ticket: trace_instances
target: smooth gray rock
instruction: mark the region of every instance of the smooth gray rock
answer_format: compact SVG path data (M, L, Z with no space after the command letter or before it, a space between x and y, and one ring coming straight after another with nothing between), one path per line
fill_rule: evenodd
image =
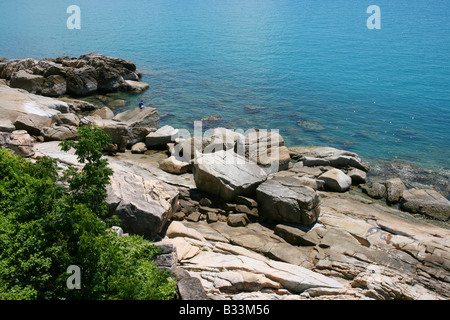
M157 109L149 107L145 107L141 109L139 107L137 108L131 109L121 113L117 114L113 119L113 120L126 123L130 127L159 128L159 115Z
M31 135L39 136L41 133L41 129L45 127L51 127L52 123L53 122L51 118L34 114L24 114L26 115L19 116L14 123L14 126L19 130L23 130L27 131Z
M174 129L172 126L166 125L153 132L149 133L146 137L145 142L147 146L149 149L156 148L166 148L167 143L170 143L175 141L175 140L178 136L178 129Z
M109 165L113 170L113 174L110 180L110 185L107 186L108 196L106 200L111 214L117 215L122 222L121 226L125 232L142 235L151 238L155 237L162 229L166 222L172 214L176 205L178 198L178 189L156 179L143 169L133 165L117 161L113 162L111 161Z
M343 192L347 191L350 187L352 183L352 179L350 177L340 170L335 168L330 170L319 176L319 179L324 181L325 183L325 188L328 190L332 191Z
M221 151L217 152L204 154L195 159L193 171L194 178L197 188L206 192L217 195L226 201L230 201L239 195L248 196L252 196L259 184L266 180L267 176L265 172L257 165L249 161L243 157L237 155L231 151Z
M296 177L277 177L260 184L256 191L256 197L258 204L259 216L266 220L274 222L283 222L309 225L316 222L320 213L320 197L313 189L303 185Z
M58 125L54 125L51 127L46 127L42 128L41 133L42 136L44 137L45 141L54 141L71 140L75 139L78 135L78 132L77 127L69 125L64 125L56 126Z

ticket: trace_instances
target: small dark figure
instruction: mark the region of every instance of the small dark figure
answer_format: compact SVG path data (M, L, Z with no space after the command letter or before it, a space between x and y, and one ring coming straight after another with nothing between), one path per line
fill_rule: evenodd
M141 100L139 103L140 110L141 108L142 110L144 106L144 102Z

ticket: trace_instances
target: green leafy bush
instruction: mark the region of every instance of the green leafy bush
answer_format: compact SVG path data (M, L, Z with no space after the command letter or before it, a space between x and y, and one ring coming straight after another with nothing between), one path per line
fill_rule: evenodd
M155 246L139 236L118 237L115 232L106 232L110 226L103 218L106 213L106 185L112 172L107 166L107 161L103 159L101 151L110 138L98 128L81 127L79 131L79 142L65 142L61 145L66 151L73 146L80 161L87 161L82 171L71 169L63 174L54 160L47 158L40 158L35 163L19 157L6 150L0 149L0 299L170 299L174 296L176 283L169 275L167 271L159 271L150 258L158 252ZM69 265L79 266L81 273L81 289L68 289L66 283L70 275L66 272ZM69 183L69 187L63 187L62 179Z

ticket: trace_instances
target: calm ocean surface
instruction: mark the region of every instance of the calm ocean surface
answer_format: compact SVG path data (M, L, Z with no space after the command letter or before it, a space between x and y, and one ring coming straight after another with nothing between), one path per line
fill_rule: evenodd
M44 0L38 1L2 0L0 4L0 58L40 58L66 55L77 56L90 51L132 60L144 72L143 81L150 83L151 89L138 96L130 97L128 108L137 106L137 100L143 98L147 105L157 107L160 113L169 115L161 123L192 130L193 120L217 114L221 118L210 125L246 129L254 127L280 130L288 145L326 145L353 151L369 161L373 159L398 159L433 169L437 172L448 172L450 153L450 0L369 0L319 0L155 0L151 1L103 0ZM66 8L73 3L81 7L81 30L68 30ZM369 30L366 25L368 6L374 4L381 8L381 30Z

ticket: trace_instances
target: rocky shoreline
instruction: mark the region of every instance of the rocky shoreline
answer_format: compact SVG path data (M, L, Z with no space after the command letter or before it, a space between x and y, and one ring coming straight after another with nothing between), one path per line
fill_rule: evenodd
M118 233L134 233L146 236L164 249L155 262L159 265L170 269L179 281L178 290L181 299L418 299L448 299L450 295L450 232L448 226L450 203L443 195L433 189L410 189L398 178L375 182L370 180L370 165L354 153L327 147L286 147L282 135L265 130L248 130L244 133L222 128L214 128L206 135L187 137L185 132L167 125L160 128L158 109L148 107L131 109L117 114L107 107L100 108L76 98L82 96L124 90L138 93L149 86L139 81L141 75L132 62L90 53L77 58L33 59L14 60L0 63L0 127L0 146L32 159L41 155L57 159L61 167L80 165L73 154L60 151L58 144L61 139L76 139L78 126L93 125L103 128L113 141L105 151L114 174L109 185L107 202L111 212L123 220ZM438 220L445 228L428 223Z

